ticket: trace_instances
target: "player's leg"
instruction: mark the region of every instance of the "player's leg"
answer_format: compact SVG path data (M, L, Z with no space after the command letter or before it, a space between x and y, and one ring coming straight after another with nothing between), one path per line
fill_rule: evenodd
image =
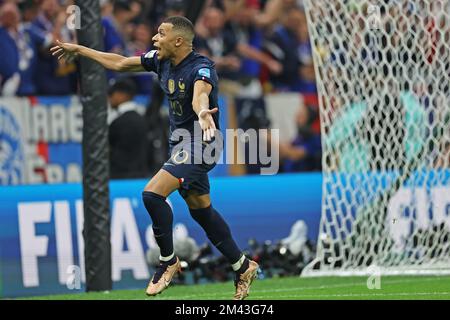
M160 264L148 285L146 292L147 295L155 295L161 292L168 286L176 272L180 272L180 263L178 259L174 254L172 224L173 226L173 215L172 210L166 201L167 196L180 186L178 179L162 168L149 182L144 189L142 196L144 204L152 220L152 226L154 233L155 239L160 249Z
M173 246L173 233L172 228L173 220L173 216L171 208L165 201L167 196L175 190L189 184L196 179L197 175L201 174L207 169L200 165L196 165L192 160L195 155L195 149L190 142L182 142L171 150L171 156L161 169L151 180L144 189L143 196L144 204L152 219L155 239L161 251L160 258L161 262L147 289L147 295L153 295L158 294L167 287L175 273L180 269L180 264L178 258L174 255ZM204 147L202 143L199 147Z
M189 192L185 200L189 208L190 213L193 218L204 230L208 238L217 249L228 259L230 263L235 264L234 269L240 267L242 263L240 260L243 255L241 251L236 244L232 236L230 228L221 215L212 207L209 194L198 195L194 190Z
M205 177L197 181L190 186L190 190L186 193L184 198L189 208L190 214L194 219L204 230L208 238L219 251L227 258L236 274L235 281L236 290L234 299L239 300L245 299L248 295L251 283L256 276L259 265L255 262L246 258L233 239L230 228L226 222L216 209L212 206L209 194L199 194L202 192L209 191L209 184L207 178L207 174Z

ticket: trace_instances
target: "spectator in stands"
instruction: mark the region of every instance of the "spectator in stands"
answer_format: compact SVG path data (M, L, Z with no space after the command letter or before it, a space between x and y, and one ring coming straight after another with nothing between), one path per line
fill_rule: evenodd
M302 106L297 113L296 119L298 130L296 138L289 144L280 144L280 156L283 161L283 171L286 172L313 171L321 171L321 142L320 135L313 132L311 125L313 118L313 114L309 108Z
M113 3L112 15L102 17L102 23L104 30L104 45L105 51L115 53L126 56L130 56L131 54L127 44L128 44L131 32L130 21L135 17L136 13L133 11L132 2L124 0L115 0ZM116 73L108 70L106 73L109 81L110 81L120 76Z
M313 94L317 93L315 74L312 52L312 48L310 43L307 22L306 18L306 14L302 8L300 14L301 23L297 26L297 35L298 43L297 50L299 62L300 63L299 70L299 81L296 90L304 94Z
M147 129L147 125L143 116L139 113L136 105L133 101L136 91L136 86L132 80L123 78L117 81L109 88L109 100L111 108L111 113L108 120L109 124L110 165L110 179L142 178L147 175L146 133Z
M18 7L20 11L22 14L22 20L25 24L26 23L34 21L37 16L38 16L40 7L38 3L36 1L32 0L25 0L18 3Z
M262 51L263 47L263 34L262 30L256 27L253 22L253 18L259 11L260 7L259 0L246 0L240 10L230 18L228 26L236 36L237 40L237 51L242 58L242 63L240 73L244 83L249 81L251 79L259 79L261 72L261 64L267 68L274 74L279 74L282 70L282 65L266 53ZM261 95L262 91L258 93Z
M232 6L236 7L238 3L240 5L233 10L234 14L226 21L226 0L222 6L221 1L216 1L214 5L206 8L203 17L202 22L197 25L200 34L196 43L196 48L202 53L212 58L219 66L222 65L224 70L234 69L233 73L228 71L228 79L235 80L239 80L243 84L248 84L250 79L259 79L261 63L275 74L281 72L282 65L266 53L262 51L263 37L262 31L254 26L253 21L253 16L258 13L260 7L259 0L246 0L244 1L238 1ZM221 75L225 75L222 70Z
M213 2L216 6L220 4L224 8L226 19L228 20L232 19L241 12L242 12L243 8L256 8L259 10L254 10L252 17L252 25L261 30L266 29L268 30L272 28L275 23L277 23L282 16L284 12L288 12L290 7L294 6L295 0L214 0Z
M254 15L254 24L259 28L271 29L282 17L285 12L289 12L290 9L296 4L296 0L266 0L264 8L260 13Z
M37 60L38 49L47 50L53 42L53 38L51 34L44 35L28 25L21 23L21 16L17 5L13 2L7 2L0 7L0 50L2 57L0 60L0 84L3 95L33 95L37 93L37 89L35 83Z
M278 74L270 74L271 83L277 91L295 91L296 88L300 80L299 73L300 64L298 52L299 45L298 34L298 30L304 16L303 12L298 7L294 7L287 12L285 17L282 18L282 23L276 26L274 31L267 40L265 47L268 52L283 65L282 71Z
M180 15L184 16L186 13L186 2L183 0L167 0L165 1L166 5L166 16L171 16Z
M129 46L135 55L140 55L149 51L152 46L152 35L150 31L150 26L144 23L141 23L134 26L134 29L132 34L132 38Z
M215 62L219 77L224 79L235 80L239 79L239 71L241 67L241 61L238 56L237 47L237 39L235 34L230 30L225 28L225 15L222 9L218 7L209 7L205 9L201 20L208 33L203 36L204 37L198 36L195 40L194 45L197 51L209 57Z
M129 22L132 18L131 7L128 1L122 0L116 0L113 4L113 14L110 16L106 16L102 18L102 23L104 30L104 41L105 51L124 55L128 54L126 43L127 39L126 28Z
M38 51L38 62L36 68L36 82L37 92L41 95L67 95L76 91L77 83L77 78L75 73L76 69L75 63L66 62L64 59L59 60L52 56L50 51ZM47 34L53 34L55 38L66 42L70 42L74 40L74 36L66 26L66 13L57 0L43 0L40 7L40 13L31 24L31 28L35 28L40 32Z
M186 10L187 6L192 4L183 0L149 1L144 0L145 12L141 16L142 18L152 25L152 33L156 33L158 27L164 18L175 15L186 16ZM196 20L191 18L193 17L188 17L192 21Z
M100 0L100 4L101 14L102 17L107 17L112 16L113 12L113 4L111 0Z
M132 37L130 42L128 45L130 51L132 55L136 56L140 56L145 53L152 49L152 38L151 29L150 25L144 23L140 23L135 25L132 33ZM133 74L132 77L137 85L137 92L140 94L145 94L150 95L152 91L154 75L151 73L145 72L143 73Z

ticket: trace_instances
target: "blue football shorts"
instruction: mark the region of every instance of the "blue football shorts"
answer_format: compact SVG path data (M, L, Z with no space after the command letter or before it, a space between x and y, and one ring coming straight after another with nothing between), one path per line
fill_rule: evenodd
M213 138L212 141L205 142L200 139L185 142L183 141L176 144L170 143L169 154L170 158L165 162L162 168L178 179L180 183L178 191L183 198L193 193L197 195L210 194L210 188L208 172L215 167L223 149L223 143L220 143Z

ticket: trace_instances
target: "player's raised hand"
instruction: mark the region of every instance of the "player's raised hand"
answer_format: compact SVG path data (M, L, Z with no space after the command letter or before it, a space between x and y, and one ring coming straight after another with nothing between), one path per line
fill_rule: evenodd
M51 48L50 51L51 51L53 56L57 56L58 60L59 59L65 58L66 60L75 57L77 54L79 49L79 45L75 44L59 42L61 41L57 40L56 41L57 45Z
M218 110L218 108L212 108L214 109L206 110L201 110L199 114L198 113L199 122L200 126L203 131L203 140L206 141L210 141L214 137L216 128L214 120L212 116L212 114L216 113Z

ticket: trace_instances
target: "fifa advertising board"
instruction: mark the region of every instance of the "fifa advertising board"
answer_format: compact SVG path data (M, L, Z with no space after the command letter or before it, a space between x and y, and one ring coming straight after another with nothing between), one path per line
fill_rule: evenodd
M18 186L2 187L0 194L0 297L15 297L50 294L84 292L84 267L83 214L82 189L80 184L58 184L52 185ZM245 250L251 237L260 243L267 240L274 241L288 237L292 226L299 220L303 220L308 228L307 238L314 243L319 237L319 227L322 208L322 175L318 173L306 174L282 174L273 176L219 177L211 178L211 189L212 201L228 222L240 247ZM112 181L110 185L111 213L112 274L114 289L144 288L152 273L147 261L147 252L155 246L150 219L144 207L140 196L147 180ZM419 184L413 188L406 186L398 190L389 200L387 219L392 222L387 230L394 241L398 243L408 238L412 205L416 218L426 229L430 214L440 223L450 229L450 170L440 170L432 173L443 177L444 185L433 186L432 181L419 179L420 173L414 175ZM181 197L176 192L167 199L174 211L174 226L183 224L189 236L200 246L207 241L203 231L190 216L187 208ZM381 188L387 188L389 184L378 180L375 173L373 178ZM423 206L427 197L433 200L430 207ZM366 203L359 203L360 207L371 205L369 198ZM341 197L352 197L350 192ZM356 205L351 211L358 212Z
M80 184L57 184L53 185L17 186L2 187L0 195L0 297L15 297L50 294L83 292L85 288L84 259L82 188ZM320 214L321 192L321 174L253 176L238 178L211 178L212 203L226 218L240 247L245 250L250 237L262 242L268 240L274 241L287 237L293 224L298 220L304 220L308 226L308 237L316 240ZM111 232L113 289L144 288L151 275L152 270L147 263L147 251L155 245L150 218L142 203L141 193L147 181L143 180L112 181L110 185L111 205ZM176 192L167 199L174 211L174 226L181 224L185 226L189 236L200 246L208 241L203 231L190 216L186 204Z

